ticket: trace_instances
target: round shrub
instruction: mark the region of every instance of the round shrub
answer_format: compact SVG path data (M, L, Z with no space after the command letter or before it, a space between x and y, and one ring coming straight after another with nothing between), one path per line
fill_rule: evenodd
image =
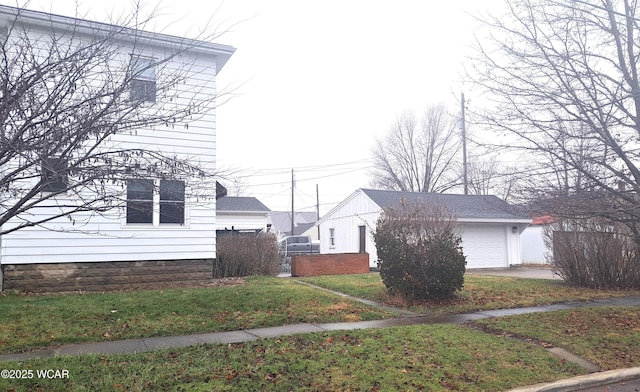
M456 219L442 206L412 205L402 203L396 208L385 209L378 220L374 234L381 277L390 294L399 295L409 301L425 299L446 299L454 296L455 292L463 288L466 260L461 247L461 240L456 227Z

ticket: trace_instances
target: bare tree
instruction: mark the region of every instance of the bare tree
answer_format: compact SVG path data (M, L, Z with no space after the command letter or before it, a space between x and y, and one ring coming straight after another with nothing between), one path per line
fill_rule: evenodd
M486 159L481 157L474 157L467 163L468 179L468 185L469 193L479 195L486 195L491 194L497 178L500 174L497 160L495 156L491 156Z
M640 191L640 75L638 67L640 52L640 36L637 0L601 0L589 2L578 0L507 0L506 15L479 18L489 33L477 42L476 51L467 74L485 101L484 109L474 104L473 121L499 132L498 140L518 151L523 166L531 168L531 195L552 202L540 204L549 212L570 217L602 217L627 224L639 243L640 199L638 195Z
M519 202L519 193L523 185L521 170L514 166L507 165L499 160L498 155L492 155L486 154L483 156L471 156L467 164L468 170L468 189L470 194L483 195L495 195L503 200L513 202Z
M459 184L459 177L457 168L461 141L457 131L457 120L448 114L443 104L428 107L424 112L422 117L419 121L413 112L407 111L398 116L385 138L377 141L373 151L373 177L372 184L383 189L417 192L444 192Z
M210 165L196 158L174 153L168 154L147 144L129 143L140 133L153 138L153 131L160 129L188 129L189 124L214 108L215 98L210 87L196 86L186 80L202 73L190 53L195 50L204 53L217 45L206 42L217 37L216 33L193 40L143 32L147 19L143 20L138 7L127 17L108 25L2 6L4 27L0 42L0 235L31 226L41 225L66 215L72 221L126 206L126 180L138 178L175 179L199 177L201 186L191 188L196 198L215 197L214 171ZM157 42L166 42L148 58L145 50Z

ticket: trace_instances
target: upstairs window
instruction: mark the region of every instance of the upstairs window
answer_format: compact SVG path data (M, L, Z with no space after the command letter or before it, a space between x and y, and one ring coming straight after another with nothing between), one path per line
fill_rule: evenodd
M159 192L160 200L160 215L159 220L160 224L170 223L177 224L184 224L185 208L185 189L183 181L171 180L161 180Z
M143 179L131 179L127 181L127 208L126 223L142 223L153 224L153 193L154 185L153 180Z
M43 158L41 170L42 192L64 192L68 187L68 164L66 159L58 157Z
M148 57L132 56L131 63L132 80L131 81L131 99L137 101L156 103L156 59Z

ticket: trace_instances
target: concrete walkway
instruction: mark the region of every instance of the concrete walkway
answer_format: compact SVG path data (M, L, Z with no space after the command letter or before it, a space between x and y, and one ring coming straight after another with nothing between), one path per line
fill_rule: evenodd
M537 279L543 279L560 280L561 278L553 273L552 269L546 265L539 266L521 266L509 268L466 269L466 273L469 274L498 276Z
M340 293L332 292L339 295L365 303L372 306L398 313L399 317L394 319L354 322L310 324L305 323L244 330L163 337L155 337L82 344L74 344L47 350L37 350L21 353L0 355L0 361L23 361L31 359L71 355L100 354L119 354L148 352L163 349L185 347L200 344L226 344L246 342L266 338L273 338L304 333L313 333L331 331L339 331L433 324L459 324L480 319L525 314L598 306L629 306L640 305L640 296L633 296L618 298L599 299L587 302L571 302L546 306L481 311L472 313L438 316L426 316L385 306L374 302L353 297ZM512 390L515 392L550 391L598 391L602 389L585 389L590 387L597 388L604 385L609 392L637 391L640 386L640 368L624 369L604 373L594 364L561 349L555 348L550 350L555 355L577 363L593 374L577 378ZM631 386L635 389L619 389Z

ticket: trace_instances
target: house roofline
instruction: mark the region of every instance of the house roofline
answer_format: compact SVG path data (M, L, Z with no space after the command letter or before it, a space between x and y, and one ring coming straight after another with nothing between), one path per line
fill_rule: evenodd
M336 211L350 201L357 196L358 193L363 193L361 188L359 188L337 205L316 222L314 226L319 226L320 224L325 222L327 217L330 216ZM371 200L366 194L365 192L365 196ZM374 202L374 204L378 205L378 204Z
M126 38L132 42L139 42L145 45L162 47L175 46L178 50L205 55L216 56L216 73L220 71L235 51L235 47L194 39L136 29L107 23L53 14L45 12L13 7L0 4L0 22L12 23L16 22L51 29L66 31L71 29L87 35L93 35L97 33L110 34L118 33L121 38Z
M528 225L532 223L532 218L471 218L457 217L456 220L462 223L481 223L524 224ZM332 209L319 220L316 222L315 227L329 220L328 218L336 211L354 198L360 193L361 193L374 204L378 206L381 210L383 208L366 193L363 188L359 188L340 203Z

